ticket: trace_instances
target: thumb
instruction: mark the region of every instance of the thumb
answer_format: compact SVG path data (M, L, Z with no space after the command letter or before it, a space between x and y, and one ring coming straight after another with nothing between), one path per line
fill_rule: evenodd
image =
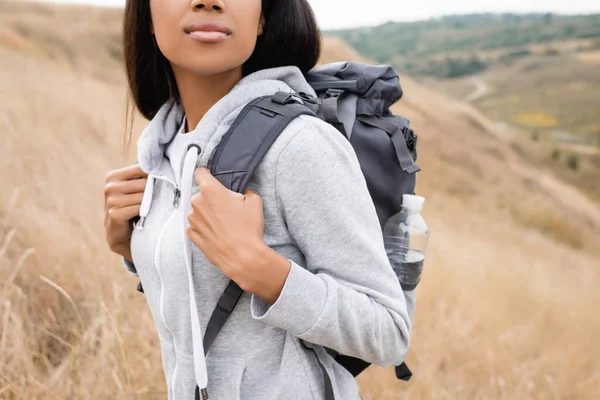
M258 194L251 190L252 189L247 188L244 194L246 198L245 202L261 203L262 205L262 198Z
M195 181L201 188L201 189L213 183L217 180L216 179L211 173L209 169L202 167L203 168L198 168L194 171L194 175L193 176Z

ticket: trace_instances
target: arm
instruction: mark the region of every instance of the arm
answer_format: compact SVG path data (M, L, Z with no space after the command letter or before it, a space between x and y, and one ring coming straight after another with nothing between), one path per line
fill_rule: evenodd
M302 266L291 260L291 269L277 301L271 305L252 295L252 309L253 317L288 331L301 339L383 366L399 364L404 358L408 349L411 325L404 294L386 255L379 221L356 155L348 140L329 125L315 121L295 135L280 154L276 170L276 189L280 209L284 216L291 237L306 258L306 265Z

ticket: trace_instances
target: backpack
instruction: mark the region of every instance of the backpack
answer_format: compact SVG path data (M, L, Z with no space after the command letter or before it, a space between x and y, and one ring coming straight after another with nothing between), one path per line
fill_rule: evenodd
M316 67L306 75L306 79L316 92L317 98L304 93L279 92L271 96L257 97L244 107L211 155L208 166L212 174L227 188L238 193L244 193L254 171L275 141L288 124L300 115L311 115L320 118L333 126L350 141L356 153L378 216L382 229L389 218L401 210L403 194L415 194L416 174L421 169L415 164L417 157L417 138L406 118L393 114L390 109L403 95L398 76L392 67L385 65L373 65L351 62L337 62ZM205 355L235 307L244 291L234 282L230 280L209 320L203 341ZM336 361L356 376L366 369L371 363L330 351ZM407 382L412 375L406 364L396 365L396 377ZM325 368L321 365L325 381L326 399L333 400L333 387ZM200 393L196 387L196 399L200 399ZM402 287L405 292L415 288ZM143 291L140 283L138 290Z

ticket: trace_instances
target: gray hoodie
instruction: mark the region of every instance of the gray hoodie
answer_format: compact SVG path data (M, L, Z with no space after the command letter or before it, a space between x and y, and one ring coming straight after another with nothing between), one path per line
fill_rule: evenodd
M140 278L159 336L169 400L193 400L197 380L208 378L208 390L211 400L244 400L325 399L324 377L319 362L324 366L332 382L336 400L359 400L358 389L354 377L335 361L326 348L383 366L397 365L404 360L409 344L414 297L410 292L406 299L385 252L379 221L355 152L346 138L333 127L314 117L302 116L293 121L278 138L257 169L248 187L264 199L264 242L290 261L291 270L279 299L271 306L251 294L244 294L204 359L200 337L229 279L185 236L190 199L200 189L191 176L195 167L206 167L212 152L245 104L255 97L282 91L314 93L297 67L283 67L256 72L246 77L208 111L191 135L191 143L199 146L201 153L190 152L181 161L183 177L179 188L164 150L178 130L184 111L180 106L166 103L144 130L137 144L139 165L149 176L138 222L132 234L131 245L133 264L123 259L128 270ZM192 326L195 322L201 333L192 334Z

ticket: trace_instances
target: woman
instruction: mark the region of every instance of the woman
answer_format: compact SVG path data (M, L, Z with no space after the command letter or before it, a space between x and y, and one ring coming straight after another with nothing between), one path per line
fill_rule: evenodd
M384 366L400 364L409 346L410 318L403 292L387 259L377 215L352 145L335 129L317 118L302 115L287 126L258 167L244 195L229 191L205 168L213 151L243 106L256 97L282 91L315 94L303 75L317 63L320 47L320 35L311 8L305 0L128 0L125 11L124 42L129 86L139 111L151 121L137 143L139 164L110 172L106 184L106 231L110 249L121 255L129 271L139 276L158 331L169 399L193 399L197 382L203 387L206 372L211 400L298 399L326 399L331 389L336 399L359 399L357 383L349 372L337 364L326 348ZM203 331L229 279L234 280L245 292L205 358L195 329ZM134 227L130 219L141 216Z

